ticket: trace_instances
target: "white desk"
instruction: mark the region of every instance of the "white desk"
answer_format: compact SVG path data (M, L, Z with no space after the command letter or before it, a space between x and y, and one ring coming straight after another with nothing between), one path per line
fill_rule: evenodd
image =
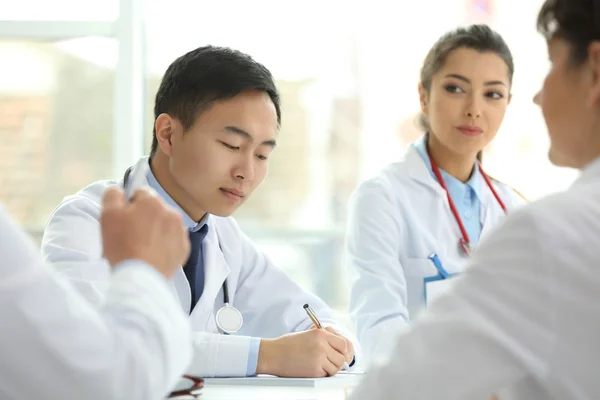
M352 389L338 388L317 388L266 387L234 386L206 386L203 390L199 400L346 400Z
M342 373L334 377L311 380L299 384L298 380L266 376L254 378L234 378L235 383L229 383L230 379L205 379L205 387L201 390L199 400L346 400L352 391L363 380L364 374L348 373ZM309 384L303 385L309 381L313 381ZM182 397L177 400L183 400L186 398Z
M343 372L331 378L307 379L299 379L279 378L267 375L244 378L211 378L205 379L205 386L200 392L199 400L334 400L346 400L354 388L358 386L364 377L362 373L351 372L347 373ZM188 397L176 397L177 400L195 399L193 396Z

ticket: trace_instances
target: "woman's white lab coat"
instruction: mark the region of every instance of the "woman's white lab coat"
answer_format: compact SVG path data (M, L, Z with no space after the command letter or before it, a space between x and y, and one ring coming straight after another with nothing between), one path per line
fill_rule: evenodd
M318 297L302 289L264 254L259 251L231 217L218 217L210 215L207 221L209 228L203 246L205 277L205 286L202 296L190 315L194 337L194 357L188 373L204 377L223 376L245 376L247 372L249 348L251 337L273 338L287 333L309 329L313 325L302 307L309 302L323 323L332 326L351 340L358 352L357 340L352 340L352 335L334 323L331 309ZM102 299L104 287L109 277L109 267L102 255L99 221L101 197L106 189L118 183L114 181L99 181L66 198L51 215L44 234L42 245L42 254L55 268L69 276L73 282L90 301L97 303ZM220 335L215 322L215 314L224 305L222 285L227 278L230 302L243 313L244 325L236 335ZM191 298L190 287L184 272L181 267L176 273L171 286L173 294L178 297L184 312L189 313ZM138 176L143 169L142 164L149 161L144 157L133 168L129 178L147 184L146 175Z
M162 399L178 381L191 359L191 332L189 323L170 291L167 280L154 269L140 261L129 261L110 277L110 287L100 308L91 307L70 284L44 265L38 251L0 206L0 399L79 399L96 400L117 399L130 400Z
M389 355L396 336L415 315L425 307L424 278L437 276L438 272L434 265L427 257L433 253L437 254L445 269L451 274L461 272L466 259L459 246L460 230L450 210L446 193L432 175L416 149L410 146L403 160L388 166L376 176L362 183L351 196L344 262L350 275L354 277L350 298L350 311L356 326L364 357L368 361ZM483 223L481 238L485 236L505 218L505 214L488 187L482 181L480 219ZM509 211L524 203L523 199L506 185L493 181L493 185Z
M433 302L422 316L400 336L387 364L370 371L362 384L351 396L351 400L385 400L400 399L423 400L467 400L488 399L493 392L501 400L533 400L560 399L595 400L600 398L599 360L600 346L600 262L600 158L584 169L581 176L568 191L544 199L515 211L493 234L488 236L475 251L464 273L457 277L450 291Z

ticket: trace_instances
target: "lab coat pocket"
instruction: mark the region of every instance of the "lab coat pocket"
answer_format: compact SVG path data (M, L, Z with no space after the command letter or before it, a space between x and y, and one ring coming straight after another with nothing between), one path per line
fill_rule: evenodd
M451 286L452 282L452 276L445 278L441 276L429 278L425 278L424 289L424 300L426 305L430 305L433 301L448 291Z
M444 267L437 254L431 254L428 258L436 268L438 275L434 277L427 277L424 281L424 300L427 306L428 305L447 291L451 285L452 278L455 274L449 273Z
M420 277L421 281L424 277L437 276L438 272L433 263L427 258L417 259L408 259L402 264L404 269L405 276L408 278L415 278Z
M406 281L407 291L407 302L409 313L412 317L425 306L425 280L429 278L433 278L438 276L438 272L431 260L424 258L422 259L408 259L402 264Z

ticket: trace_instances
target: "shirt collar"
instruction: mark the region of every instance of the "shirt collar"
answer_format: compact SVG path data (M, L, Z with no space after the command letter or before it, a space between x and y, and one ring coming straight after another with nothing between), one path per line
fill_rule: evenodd
M593 182L597 180L600 173L600 157L599 157L588 163L585 167L583 167L580 171L579 177L573 182L572 186L577 186L581 184L585 184L589 182Z
M465 185L472 189L480 201L482 201L481 193L482 183L482 179L478 163L474 162L474 169L468 181L464 183L455 178L440 168L440 172L447 186L453 185L454 186L460 186ZM425 135L424 135L411 144L416 150L423 160L432 177L437 180L430 161L426 148Z
M172 198L162 187L157 180L152 171L151 168L148 168L147 179L150 187L155 190L164 201L169 205L174 208L179 212L182 217L184 225L192 232L198 231L204 227L207 223L208 217L209 214L207 212L204 216L199 222L194 221Z

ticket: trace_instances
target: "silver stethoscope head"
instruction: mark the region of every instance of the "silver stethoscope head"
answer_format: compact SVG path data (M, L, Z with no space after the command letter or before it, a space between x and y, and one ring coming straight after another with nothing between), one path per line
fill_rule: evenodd
M216 314L215 317L217 327L225 334L233 334L239 331L243 325L243 317L240 311L229 303L229 297L227 280L225 279L222 289L223 293L224 306L219 309Z
M217 327L225 334L233 334L237 332L242 328L243 324L243 317L240 311L236 308L232 306L225 302L224 306L219 309L216 314L215 317Z

